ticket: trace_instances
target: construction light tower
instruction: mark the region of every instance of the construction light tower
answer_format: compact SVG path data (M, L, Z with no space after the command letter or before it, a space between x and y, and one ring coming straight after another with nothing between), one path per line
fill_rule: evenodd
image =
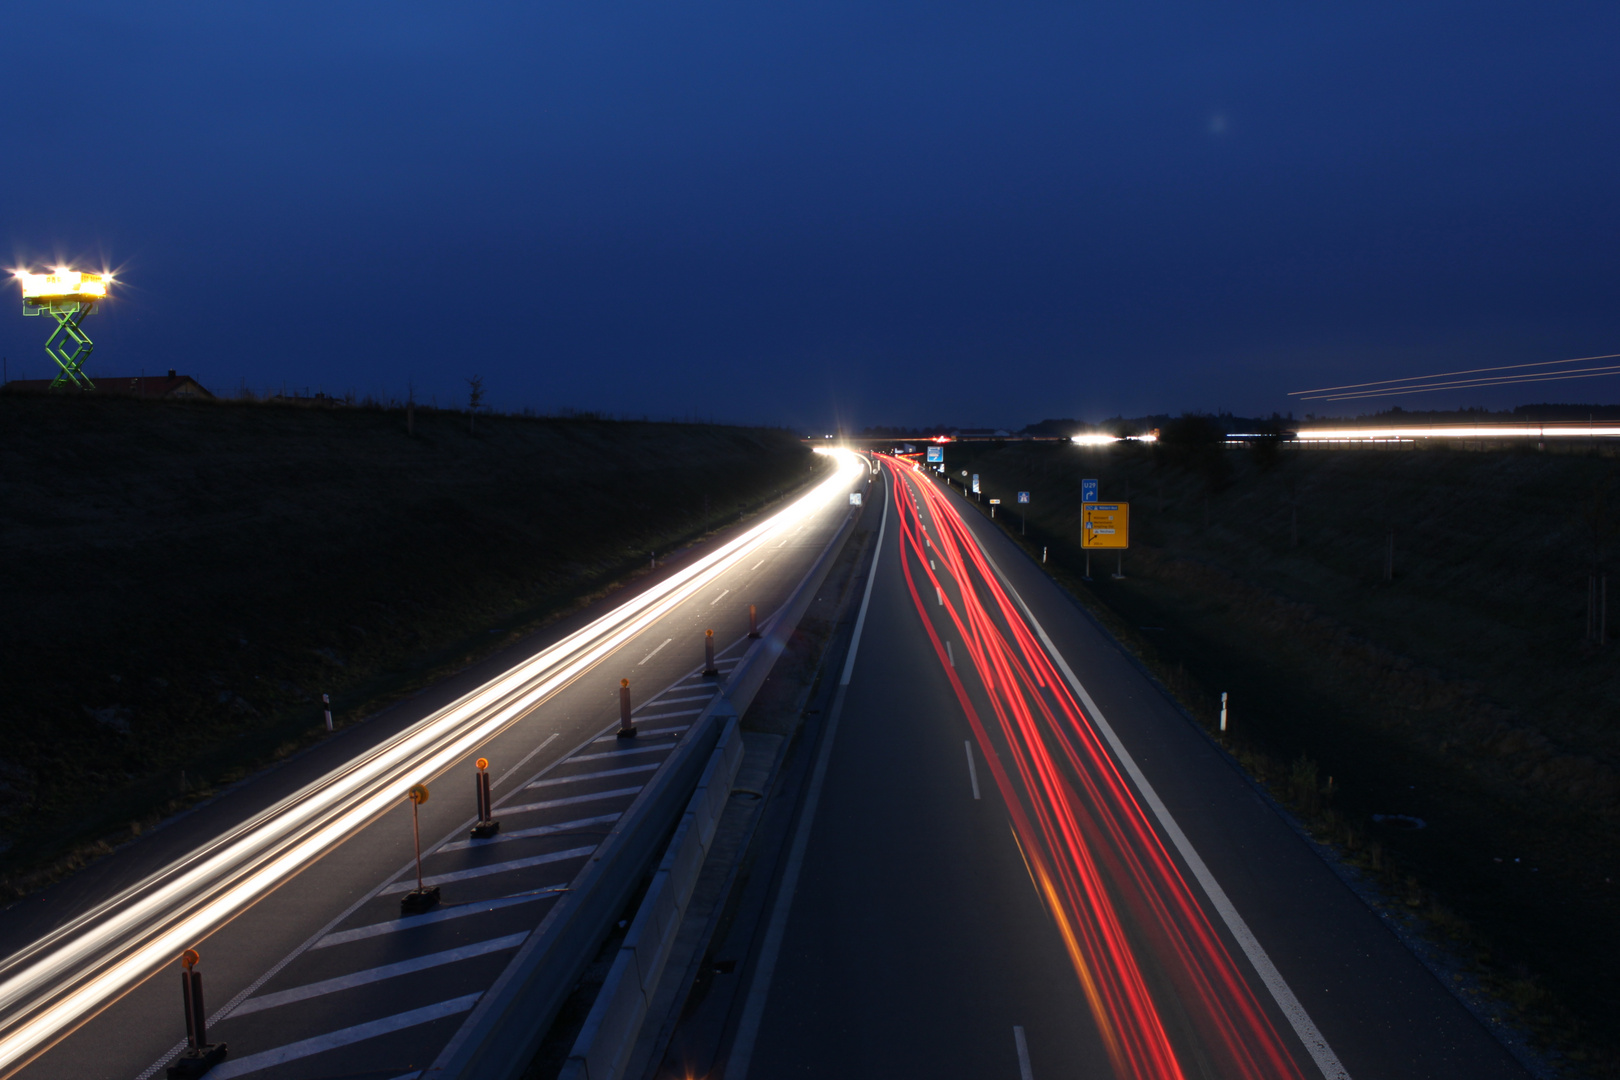
M51 315L58 324L47 339L45 350L61 370L52 381L51 388L68 387L94 390L94 385L82 369L94 346L81 327L82 320L93 311L95 303L106 298L112 275L84 273L60 267L49 273L38 274L26 271L12 271L22 288L25 316Z

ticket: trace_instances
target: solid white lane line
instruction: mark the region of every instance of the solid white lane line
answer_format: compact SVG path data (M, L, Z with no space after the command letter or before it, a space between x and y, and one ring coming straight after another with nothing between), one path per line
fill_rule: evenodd
M494 783L494 787L500 786L537 754L560 736L560 733L554 733L523 757L519 762L504 773Z
M422 877L424 886L439 885L484 877L587 856L596 850L596 845L578 848L457 871ZM414 879L392 883L385 887L378 895L392 895L413 890L416 886Z
M479 903L470 903L427 913L354 928L327 934L310 947L316 949L357 941L467 916L482 914L516 905L554 897L560 894L561 885L549 891L536 891Z
M1225 893L1096 704L1008 578L975 534L974 540L1038 636L1042 644L1077 696L1167 835L1236 940L1326 1080L1349 1080L1350 1075Z
M709 606L713 606L718 603L720 599L729 594L731 590L728 588L713 600L711 601Z
M356 1043L470 1011L482 994L475 993L285 1045L214 1066L209 1072L209 1080L227 1080Z
M660 767L658 762L645 765L606 770L566 777L548 779L532 782L525 789L533 789L579 782L601 778L654 770Z
M666 638L664 642L658 646L649 653L639 662L637 666L643 665L649 661L661 651L665 647L672 642L673 638Z
M572 830L613 823L621 817L622 813L613 813L584 819L508 832L502 832L487 838L475 838L448 843L436 848L435 853L489 846L503 842L567 832Z
M746 1080L749 1066L775 967L785 935L788 918L829 764L840 715L864 629L893 496L886 498L874 555L837 692L827 717L827 727L823 735L801 813L761 947L754 977L746 998L726 1070L727 1080Z
M262 1010L309 999L487 954L516 948L529 934L525 931L364 970L248 999L232 1012L233 1018Z
M638 754L661 752L667 752L675 748L677 744L672 742L651 746L637 746L632 749L620 749L613 751L574 756L566 760L570 762L577 762L616 758Z
M639 730L638 738L644 739L683 732L689 729L690 725L680 725L671 727L655 729ZM612 742L618 741L618 735L614 734L592 740L597 743Z
M623 788L577 796L549 800L535 803L513 806L505 806L498 808L502 814L513 814L550 809L587 802L634 795L642 791L642 785L633 787Z
M965 740L965 749L973 796L974 800L979 800L981 795L976 773L976 765L971 740Z
M1033 1076L1026 1037L1025 1030L1022 1026L1013 1026L1015 1044L1020 1073L1020 1080L1033 1080Z

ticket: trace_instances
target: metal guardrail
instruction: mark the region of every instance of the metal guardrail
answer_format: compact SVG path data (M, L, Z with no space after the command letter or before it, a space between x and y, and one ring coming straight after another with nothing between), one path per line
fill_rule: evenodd
M516 1080L525 1073L550 1025L657 856L659 848L711 764L723 736L747 709L824 581L859 516L852 510L788 600L777 610L709 706L697 718L663 769L659 770L620 819L564 895L529 936L432 1065L421 1073L422 1080Z

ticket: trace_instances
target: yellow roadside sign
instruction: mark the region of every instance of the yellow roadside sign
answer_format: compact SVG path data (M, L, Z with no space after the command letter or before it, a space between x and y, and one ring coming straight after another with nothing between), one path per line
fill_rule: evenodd
M1129 503L1115 503L1087 502L1082 504L1082 547L1086 549L1127 549L1129 545Z

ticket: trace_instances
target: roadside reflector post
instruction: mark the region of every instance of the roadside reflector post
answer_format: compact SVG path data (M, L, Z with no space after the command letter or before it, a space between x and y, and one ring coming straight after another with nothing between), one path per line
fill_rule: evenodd
M329 694L323 692L322 697L325 725L327 731L332 732L334 728Z
M755 604L749 604L749 628L748 637L752 639L756 639L760 637L757 621L757 609Z
M196 950L188 949L181 956L182 996L186 1030L186 1048L167 1070L167 1076L177 1080L203 1076L212 1067L225 1059L227 1052L226 1043L212 1044L207 1041L206 1012L203 996L201 974L195 969L201 958Z
M1048 547L1043 545L1043 553L1042 562L1044 565L1047 561L1047 557Z
M1221 703L1219 723L1219 730L1226 733L1228 725L1228 712L1227 707L1228 697L1228 693L1223 691L1221 694Z
M632 710L629 680L625 677L621 680L620 693L620 709L621 727L617 734L619 738L635 737L636 729L632 722Z
M492 836L500 830L500 822L493 818L489 776L487 771L489 763L486 758L481 757L476 760L475 789L477 809L477 820L471 830L471 835L475 838L486 838Z
M714 631L708 628L705 632L705 664L702 674L707 677L718 676L718 670L715 665L714 642Z
M419 816L419 807L428 800L429 792L425 785L415 783L406 794L412 805L413 836L415 849L417 888L403 895L401 902L402 914L411 914L423 912L437 906L440 900L440 888L436 885L430 887L424 886L421 867Z

